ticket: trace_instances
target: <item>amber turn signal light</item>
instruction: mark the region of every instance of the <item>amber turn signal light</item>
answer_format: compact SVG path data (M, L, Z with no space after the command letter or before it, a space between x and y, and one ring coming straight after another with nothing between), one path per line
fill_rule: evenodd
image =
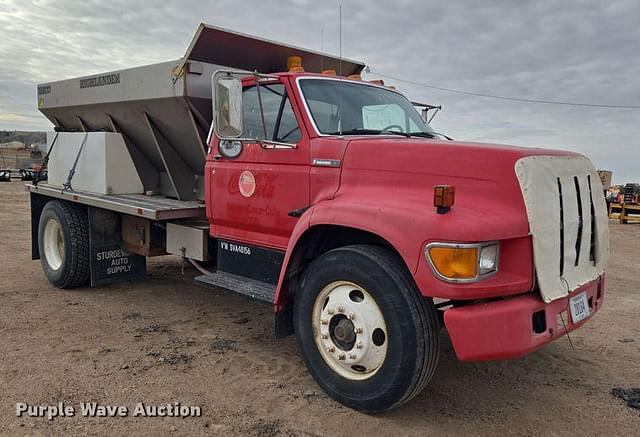
M433 266L438 273L440 275L448 280L457 280L472 279L478 276L478 247L463 248L459 247L440 247L436 246L429 249L429 257Z
M443 214L447 213L454 204L455 200L455 187L450 185L438 185L434 187L434 206L436 207L439 214Z

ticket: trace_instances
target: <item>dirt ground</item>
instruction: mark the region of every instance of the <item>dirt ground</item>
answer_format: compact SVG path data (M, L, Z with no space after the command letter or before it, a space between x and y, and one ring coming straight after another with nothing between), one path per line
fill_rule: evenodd
M371 416L352 411L329 399L308 374L293 337L280 340L273 339L271 308L233 294L201 288L192 282L195 271L188 268L181 277L179 259L168 257L149 260L147 280L92 289L56 290L46 280L37 261L30 261L30 218L28 196L20 182L0 183L0 432L7 434L56 435L135 435L169 433L176 435L224 434L229 435L428 435L433 434L640 435L640 413L609 394L613 387L640 387L640 225L621 225L611 222L611 253L604 309L572 337L573 349L565 337L523 359L504 362L458 363L445 333L439 369L427 389L406 405L382 415ZM16 416L16 402L52 406L62 401L78 408L82 401L133 407L140 401L150 404L180 403L201 406L203 416L187 418L92 418L77 416L52 419Z

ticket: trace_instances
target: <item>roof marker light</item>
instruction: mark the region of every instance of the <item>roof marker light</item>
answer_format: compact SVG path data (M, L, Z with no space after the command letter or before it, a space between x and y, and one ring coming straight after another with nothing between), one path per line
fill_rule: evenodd
M298 56L289 56L287 59L287 68L288 72L304 72L304 69L302 65L302 57Z

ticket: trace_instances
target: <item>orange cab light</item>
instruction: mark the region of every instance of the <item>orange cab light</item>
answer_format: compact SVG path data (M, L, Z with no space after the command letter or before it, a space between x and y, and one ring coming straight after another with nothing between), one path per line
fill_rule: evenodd
M304 69L302 65L302 58L299 56L289 56L287 59L287 70L290 72L304 72Z
M384 86L384 81L381 79L377 79L375 80L369 80L368 82L375 85Z
M326 70L322 70L321 74L331 76L336 76L337 74L335 69L324 69Z
M451 279L473 279L477 277L478 271L478 247L468 247L464 248L458 247L444 247L434 246L429 249L429 257L433 266L441 276Z
M348 76L348 79L355 80L362 80L362 78L360 74L353 74Z

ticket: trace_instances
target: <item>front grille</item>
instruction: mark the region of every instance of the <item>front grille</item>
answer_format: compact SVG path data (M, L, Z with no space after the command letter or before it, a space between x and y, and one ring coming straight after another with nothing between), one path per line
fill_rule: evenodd
M598 277L603 272L608 256L608 227L606 206L597 174L590 161L583 156L531 156L519 159L515 167L526 208L533 245L536 276L541 295L547 302L563 297L580 286Z
M595 210L591 185L591 175L581 175L579 176L573 176L572 181L575 191L575 196L563 196L563 182L559 176L556 179L558 189L559 211L559 228L560 254L559 273L561 277L564 275L565 266L565 262L571 262L575 268L579 266L583 243L585 239L583 233L584 233L585 223L589 223L588 229L589 231L589 256L588 261L595 265L596 233ZM565 202L574 202L577 212L577 226L575 230L575 255L570 260L566 260L567 255L565 251L565 229L567 229L565 222ZM587 190L588 194L589 204L589 208L583 208L582 197L583 190Z

